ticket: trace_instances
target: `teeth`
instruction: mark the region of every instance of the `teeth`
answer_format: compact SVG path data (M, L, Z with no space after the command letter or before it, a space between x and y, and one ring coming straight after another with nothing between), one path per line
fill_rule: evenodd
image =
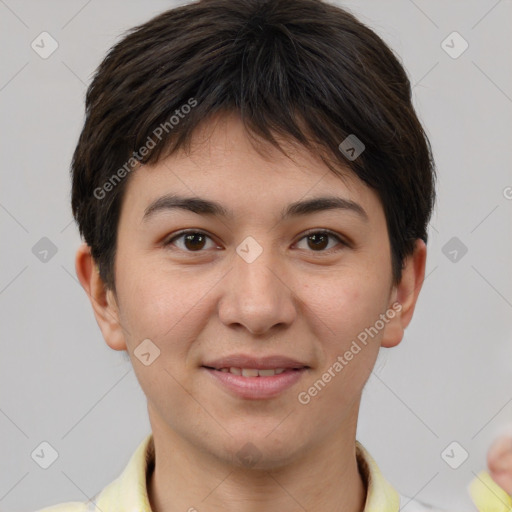
M225 372L229 372L236 375L240 375L244 377L253 377L262 376L264 377L277 375L282 373L286 370L284 368L268 369L249 369L232 367L230 368L221 368L220 371Z
M263 369L261 370L257 370L259 375L262 376L272 376L276 374L275 370L273 369Z

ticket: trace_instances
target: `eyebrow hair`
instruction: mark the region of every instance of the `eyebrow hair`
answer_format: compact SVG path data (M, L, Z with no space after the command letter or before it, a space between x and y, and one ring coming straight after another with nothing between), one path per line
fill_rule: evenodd
M175 194L167 194L153 201L145 210L142 221L146 221L157 212L178 209L186 210L201 215L210 215L233 219L235 214L217 202L198 197L186 197ZM323 211L338 209L353 212L360 216L363 220L368 221L368 215L362 206L351 200L335 196L325 196L292 203L281 212L281 220L296 216L302 216Z

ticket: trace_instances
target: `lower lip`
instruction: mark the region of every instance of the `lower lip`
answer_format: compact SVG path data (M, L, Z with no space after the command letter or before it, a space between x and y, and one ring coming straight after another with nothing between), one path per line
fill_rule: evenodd
M238 397L248 399L266 399L273 398L291 387L300 380L307 368L296 370L287 370L280 374L271 376L245 377L228 372L224 372L204 367L201 367L205 370L218 382L225 388Z

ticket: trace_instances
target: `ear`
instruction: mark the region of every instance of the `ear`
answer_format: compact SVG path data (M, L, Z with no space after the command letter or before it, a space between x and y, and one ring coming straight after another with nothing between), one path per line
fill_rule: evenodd
M119 311L115 295L113 291L106 288L104 283L99 274L99 269L90 252L90 247L83 242L77 251L75 261L75 267L78 278L82 286L86 292L92 305L95 317L99 327L108 346L114 350L127 350L125 339L121 325L119 321Z
M405 259L400 283L392 288L390 304L388 305L389 311L394 311L395 315L386 325L383 336L381 346L388 348L398 345L402 339L406 328L409 324L412 318L418 297L424 280L426 261L426 246L423 240L417 238L413 253Z

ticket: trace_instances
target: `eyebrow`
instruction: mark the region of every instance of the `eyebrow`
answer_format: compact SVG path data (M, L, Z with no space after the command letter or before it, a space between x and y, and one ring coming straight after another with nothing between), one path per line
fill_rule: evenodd
M235 218L233 212L223 207L220 203L202 198L198 197L186 197L175 194L169 194L158 198L149 205L145 210L142 221L146 221L158 212L179 209L193 212L200 215L217 216L231 219ZM302 216L328 210L344 210L355 213L365 221L368 221L368 215L362 206L351 200L336 196L325 196L292 203L285 208L281 213L281 221L291 217Z

